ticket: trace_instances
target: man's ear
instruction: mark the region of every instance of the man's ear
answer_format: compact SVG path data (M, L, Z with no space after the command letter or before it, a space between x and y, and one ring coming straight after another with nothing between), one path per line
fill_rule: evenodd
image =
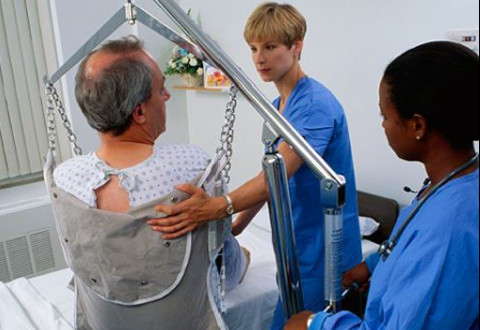
M142 106L141 104L136 106L132 114L133 118L134 121L139 124L144 124L146 121L145 111Z

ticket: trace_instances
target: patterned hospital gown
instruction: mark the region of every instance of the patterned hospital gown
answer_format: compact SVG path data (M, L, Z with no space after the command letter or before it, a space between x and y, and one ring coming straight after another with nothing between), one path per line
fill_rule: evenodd
M129 193L130 207L134 208L168 194L178 185L191 182L205 171L210 162L209 156L200 148L192 145L163 145L155 144L152 156L143 162L135 166L120 170L110 167L94 153L71 159L58 166L54 172L54 180L57 187L76 197L93 208L97 208L97 200L95 190L108 183L112 175L119 177L121 186ZM227 291L231 291L239 282L243 275L247 263L245 255L236 239L231 234L225 242L224 255L225 259L227 283Z
M197 147L189 145L170 145L166 146L155 144L152 156L140 164L126 169L118 170L109 166L94 153L74 158L60 165L54 172L54 181L58 187L76 197L93 208L97 208L97 202L95 190L109 182L111 175L118 176L122 186L129 194L131 208L137 207L147 202L169 194L178 185L193 181L199 175L203 173L210 161L208 156L204 151Z

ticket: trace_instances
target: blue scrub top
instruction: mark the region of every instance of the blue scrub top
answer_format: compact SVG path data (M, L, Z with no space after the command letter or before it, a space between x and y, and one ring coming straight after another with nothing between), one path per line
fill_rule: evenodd
M332 316L322 313L317 315L310 329L314 330L325 329L394 329L424 330L479 329L479 170L452 181L438 191L422 208L403 234L390 257L385 262L376 255L370 259L368 265L375 268L372 279L366 314L363 321L349 313L342 313ZM402 212L397 223L394 234L419 202L417 198L412 204Z
M344 210L344 253L343 268L346 271L362 261L361 240L358 218L357 196L352 153L347 122L343 108L333 94L325 87L313 79L306 77L300 80L289 98L284 110L283 115L327 163L331 166L334 171L346 178L346 206ZM317 311L323 310L325 305L323 289L324 283L324 219L320 196L320 183L308 166L304 165L299 170L289 181L298 257L303 288L305 304L308 310ZM273 329L282 329L285 322L280 304L276 311ZM280 99L276 99L273 104L279 109Z

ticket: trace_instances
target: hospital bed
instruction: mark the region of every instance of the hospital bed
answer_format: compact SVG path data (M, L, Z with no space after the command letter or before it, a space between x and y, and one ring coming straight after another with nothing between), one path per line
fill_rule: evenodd
M15 330L20 329L31 330L73 330L74 318L74 295L69 286L72 276L70 269L66 269L31 279L19 279L7 284L0 283L0 330ZM226 303L228 310L225 318L230 330L263 330L268 329L278 297L275 275L276 271L275 258L271 242L271 233L267 209L261 211L246 232L239 237L240 243L251 251L252 260L246 279L234 291L228 294ZM358 194L363 236L368 235L368 239L364 239L362 243L364 256L376 252L378 245L388 237L395 223L399 210L399 206L395 201L362 192Z

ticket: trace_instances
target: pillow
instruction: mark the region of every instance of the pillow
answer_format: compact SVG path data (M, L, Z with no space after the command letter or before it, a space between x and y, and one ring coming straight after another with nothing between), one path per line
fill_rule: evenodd
M366 217L359 217L361 237L367 237L373 235L379 228L381 225L372 218ZM263 208L256 217L253 221L252 224L266 231L271 232L271 227L269 215L268 208Z
M361 236L363 237L367 237L372 235L379 229L380 225L380 224L373 219L368 217L364 217L360 216L359 219Z

